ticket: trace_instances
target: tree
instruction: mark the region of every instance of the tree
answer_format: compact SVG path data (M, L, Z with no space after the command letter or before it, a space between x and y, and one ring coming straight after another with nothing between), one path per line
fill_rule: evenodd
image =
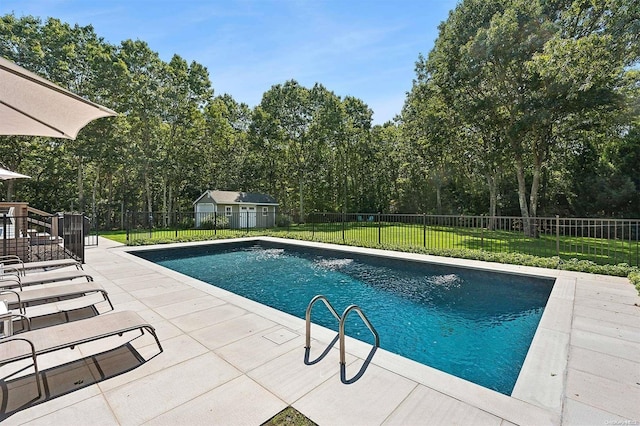
M247 139L249 126L251 122L251 112L246 104L237 103L230 95L226 94L215 98L207 105L205 112L206 131L205 142L201 147L204 161L202 178L208 188L227 190L262 190L261 183L252 176L249 165L254 163L248 157L250 153Z
M379 212L397 213L399 209L401 197L399 182L401 174L401 168L405 156L403 139L401 133L401 129L396 123L388 122L381 126L379 125L373 127L371 131L371 142L374 146L375 157L372 162L375 167L375 173L376 197L377 205L375 210Z
M631 1L581 2L553 2L514 0L483 2L468 0L461 3L451 14L447 23L443 24L428 66L445 96L462 110L466 125L478 129L485 141L505 142L508 156L514 160L520 209L527 235L537 234L531 218L536 217L542 170L549 162L550 155L560 147L569 129L568 122L576 122L594 112L619 108L618 84L625 65L634 61L633 49L627 48L638 36L615 38L612 33L630 28L633 14L626 13L639 7ZM490 125L478 125L480 117L488 117ZM527 189L527 175L532 180Z
M345 173L345 194L351 194L351 197L345 197L344 211L369 212L376 209L376 192L375 177L376 173L375 152L371 139L371 125L373 112L362 100L348 96L343 100L343 106L345 113L344 138L344 151L346 168Z
M281 159L286 159L286 163L280 164L286 169L285 174L280 176L287 182L291 182L285 176L293 176L296 182L298 197L298 210L301 221L305 213L304 201L305 187L307 174L311 167L310 159L313 148L309 132L313 119L314 113L309 90L301 86L295 80L291 80L282 85L273 85L269 91L265 93L254 117L256 121L254 128L257 131L255 137L262 139L261 144L269 144L275 152L267 154L274 155L279 152L280 159L272 158L267 166L273 170L268 173L275 172ZM285 205L289 204L286 189L284 193Z
M166 65L160 59L157 53L152 51L145 42L127 40L122 42L118 50L118 56L125 67L125 73L122 82L122 96L117 110L127 116L127 124L126 133L122 135L128 148L126 159L140 175L145 201L145 207L148 212L153 212L153 186L157 171L161 162L162 132L162 112L169 109L167 99L165 95L167 75ZM132 186L131 178L138 178L123 171L125 185Z
M162 188L162 203L166 221L168 220L167 213L173 213L177 194L183 193L182 188L192 181L200 181L198 165L208 159L202 157L201 147L205 142L204 136L205 125L203 109L211 100L213 93L206 68L196 62L187 65L186 61L175 54L167 66L167 79L165 83L165 94L168 107L166 111L162 111L163 121L167 126L167 131L164 135L161 164Z
M344 145L346 130L346 112L342 100L323 86L317 84L311 89L310 96L313 106L314 114L311 126L309 130L309 138L313 141L310 159L312 166L307 173L308 181L307 210L328 211L337 211L342 203L347 173L345 166L346 162Z
M429 180L434 185L436 196L436 214L443 214L442 199L442 191L445 184L451 176L452 165L455 161L456 144L459 140L456 135L454 112L447 104L439 89L427 75L420 75L418 81L414 81L412 89L408 96L402 111L403 128L403 134L411 149L414 160L414 166L418 167L419 173Z
M83 97L91 98L98 102L109 103L104 82L108 80L106 76L110 71L110 67L113 49L97 36L92 27L72 26L50 17L42 28L41 37L43 56L43 66L42 71L47 78ZM75 166L77 175L77 210L86 211L84 185L86 169L93 168L96 176L99 176L100 163L104 144L110 145L108 140L112 134L110 120L106 119L90 124L83 129L75 140L68 140L63 143L63 149ZM95 206L95 190L92 199Z

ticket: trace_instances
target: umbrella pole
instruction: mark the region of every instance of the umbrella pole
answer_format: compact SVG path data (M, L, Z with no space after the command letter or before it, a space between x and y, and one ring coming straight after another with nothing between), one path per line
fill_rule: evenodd
M7 255L7 214L3 212L3 255Z

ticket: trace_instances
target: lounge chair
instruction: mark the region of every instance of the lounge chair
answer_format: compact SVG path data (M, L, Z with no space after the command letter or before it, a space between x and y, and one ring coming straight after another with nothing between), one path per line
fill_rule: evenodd
M0 262L1 268L14 269L21 275L25 275L27 271L36 270L42 270L46 271L66 267L75 266L77 270L82 270L82 262L70 258L41 261L29 262L25 263L19 256L13 255L6 255L4 256L0 256Z
M0 289L0 313L14 312L21 322L21 331L31 330L34 320L57 314L64 314L64 322L74 321L69 314L74 311L92 307L94 315L101 314L96 306L104 300L109 303L111 310L115 310L106 291L97 283L91 282L73 284L49 286L21 291L17 291L9 289ZM95 298L90 295L102 295L102 300ZM47 320L50 326L52 320ZM32 307L28 312L27 307Z
M100 293L105 301L109 303L111 310L115 309L109 298L106 290L99 284L95 282L82 283L63 285L51 286L34 289L29 289L22 291L18 291L7 289L0 289L0 300L4 300L7 304L9 309L19 309L19 313L26 314L26 308L34 304L42 304L51 301L57 301L85 296L96 293Z
M117 335L121 336L126 332L139 330L143 336L146 329L154 338L161 353L163 350L154 328L140 317L137 313L130 311L121 311L98 316L73 322L21 333L15 336L10 336L0 339L0 366L20 360L32 358L39 399L42 395L42 387L40 381L37 359L40 355L67 348L73 348L77 345ZM6 321L6 316L12 314L4 314L5 319L0 314L0 321Z
M52 271L33 274L26 276L20 276L19 274L6 272L0 276L0 287L5 288L9 288L18 287L22 290L24 286L52 283L62 281L69 281L78 278L84 278L88 281L93 281L93 277L82 270L71 270L69 271Z

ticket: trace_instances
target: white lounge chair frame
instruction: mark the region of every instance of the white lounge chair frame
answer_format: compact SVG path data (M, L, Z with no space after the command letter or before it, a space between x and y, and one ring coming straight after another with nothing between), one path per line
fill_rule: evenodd
M0 276L0 287L5 288L9 288L18 287L22 290L24 286L44 284L62 281L69 281L78 278L84 278L88 281L93 281L93 276L82 270L73 270L69 271L53 271L40 273L27 276L21 276L16 272L3 271L6 272Z
M20 275L26 275L27 271L41 269L45 271L66 267L74 266L79 270L83 269L81 261L69 258L40 261L30 262L24 262L18 255L4 255L0 257L0 264L2 264L4 268L17 270Z
M96 293L100 293L105 301L110 305L111 310L115 310L109 298L108 293L101 285L95 282L82 283L54 286L35 289L29 289L22 291L17 291L10 289L4 289L0 288L0 298L7 302L9 309L18 308L21 314L26 315L26 308L37 302L41 302L45 303L50 300L57 301L84 296Z
M136 313L132 311L120 311L73 322L21 333L16 336L6 337L0 340L0 365L3 365L28 358L32 359L35 372L35 378L38 391L38 398L42 397L42 386L40 382L39 371L37 363L37 356L67 348L73 348L77 345L117 335L121 336L126 332L139 330L142 336L145 330L153 336L161 354L163 349L157 336L154 327L147 323ZM19 343L23 343L29 346L27 350ZM4 318L0 317L0 321Z

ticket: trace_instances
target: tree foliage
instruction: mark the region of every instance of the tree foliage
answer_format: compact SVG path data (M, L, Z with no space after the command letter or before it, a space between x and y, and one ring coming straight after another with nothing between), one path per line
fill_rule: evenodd
M535 229L528 227L528 218L537 216L541 192L545 173L561 165L557 157L572 157L593 148L602 153L601 143L614 139L629 97L624 95L625 77L631 72L627 67L638 62L637 32L631 33L638 24L638 3L629 0L589 1L467 0L460 3L440 27L440 35L428 59L420 58L416 68L418 77L408 98L405 119L405 126L425 126L428 121L410 113L416 110L432 111L441 97L456 115L457 143L450 144L459 158L466 155L471 160L475 172L486 177L493 207L499 177L511 174L516 178L512 187L517 188L519 212L529 235L535 235ZM633 188L625 185L624 193Z
M20 198L45 211L75 210L100 213L104 226L119 226L126 210L166 213L192 211L192 201L206 189L265 192L277 198L283 209L302 220L313 211L517 215L525 219L538 215L640 217L640 163L639 2L628 0L462 0L443 24L432 52L417 59L415 79L399 117L383 125L372 125L373 112L360 98L339 96L318 82L309 88L292 79L268 88L255 108L236 102L230 94L215 95L207 68L196 62L188 63L176 53L167 63L142 40L125 40L116 46L106 42L89 26L70 25L54 18L0 16L0 55L69 89L119 112L118 117L96 120L85 127L75 141L9 136L0 137L0 164L33 177L29 180L4 182L5 199ZM155 220L168 222L170 215L158 215Z

